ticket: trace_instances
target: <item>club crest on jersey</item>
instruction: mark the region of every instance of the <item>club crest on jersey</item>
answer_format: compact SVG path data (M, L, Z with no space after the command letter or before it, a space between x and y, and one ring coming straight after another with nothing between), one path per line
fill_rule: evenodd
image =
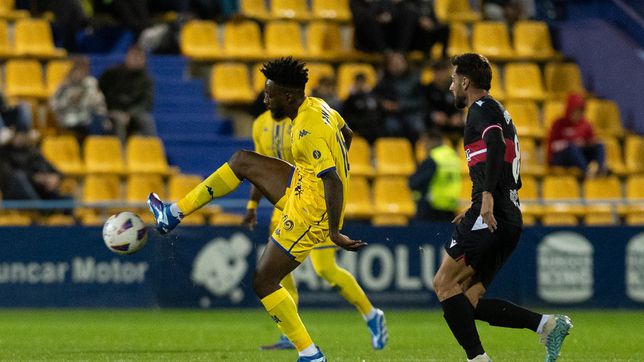
M301 138L311 133L305 130L300 130L299 134L299 138Z
M467 162L470 162L471 160L470 150L468 147L465 151L466 158Z
M315 159L319 159L321 156L321 152L317 150L314 150L312 155L313 155L314 160Z
M512 119L508 111L506 110L504 110L504 118L506 122L506 124L509 124L512 120Z

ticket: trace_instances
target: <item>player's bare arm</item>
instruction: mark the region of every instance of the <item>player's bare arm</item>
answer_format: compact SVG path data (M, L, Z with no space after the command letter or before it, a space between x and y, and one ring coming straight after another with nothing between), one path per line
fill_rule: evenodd
M251 185L250 197L247 206L247 211L245 216L242 222L242 225L252 231L257 223L257 208L258 204L262 197L262 193L253 185Z
M367 245L366 243L360 240L353 240L339 232L340 217L342 212L343 196L343 185L336 171L332 169L321 176L324 186L325 199L329 223L330 239L337 245L346 250L355 251Z
M340 130L344 138L346 145L347 151L348 149L349 151L353 136L353 132L347 124L345 124Z

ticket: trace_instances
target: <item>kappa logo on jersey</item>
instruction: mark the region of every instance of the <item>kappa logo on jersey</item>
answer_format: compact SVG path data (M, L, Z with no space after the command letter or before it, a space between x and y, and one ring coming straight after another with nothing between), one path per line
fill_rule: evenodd
M458 242L454 239L452 239L449 247L450 248L454 247L457 243Z
M193 263L191 278L194 283L202 286L216 297L221 297L228 296L233 303L238 303L242 301L244 297L243 289L238 286L247 273L248 269L247 257L251 251L252 245L251 241L242 233L235 233L229 238L215 238L208 242L198 253Z
M321 152L317 150L314 150L313 153L313 158L315 159L319 159L321 156Z
M210 195L211 199L215 198L214 197L214 194L212 188L206 185L205 186L206 188L209 195Z
M305 137L307 135L311 133L306 130L300 130L299 134L299 138Z

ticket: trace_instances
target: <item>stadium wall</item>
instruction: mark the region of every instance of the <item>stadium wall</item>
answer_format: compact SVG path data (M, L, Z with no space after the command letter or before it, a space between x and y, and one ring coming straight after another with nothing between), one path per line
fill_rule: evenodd
M157 307L190 308L260 307L251 289L251 273L267 234L264 227L250 233L237 228L184 227L175 235L163 237L152 231L147 246L137 254L126 256L111 254L102 243L100 228L69 227L53 228L0 228L0 244L3 251L0 260L0 307ZM534 227L526 229L519 247L492 285L489 295L506 298L522 304L539 307L644 308L644 229L635 227L570 229ZM428 224L404 228L376 228L353 223L345 228L347 234L369 241L369 246L358 253L339 252L337 260L355 275L375 304L388 308L438 308L431 281L440 261L443 241L450 239L451 227L447 224ZM350 307L344 300L314 273L308 261L296 273L303 307Z

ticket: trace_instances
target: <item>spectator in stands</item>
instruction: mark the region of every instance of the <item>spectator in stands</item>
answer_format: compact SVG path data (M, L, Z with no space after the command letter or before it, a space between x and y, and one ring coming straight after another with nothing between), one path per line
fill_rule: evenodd
M549 164L555 166L572 167L576 167L583 171L586 177L592 178L598 175L607 173L605 161L605 153L604 146L595 137L592 126L584 116L585 102L583 96L576 94L572 94L568 97L565 115L554 122L550 131L548 141L548 154ZM594 161L595 165L590 164Z
M30 9L33 16L40 16L45 12L50 11L55 15L54 23L57 34L61 41L63 47L69 52L77 52L76 36L77 32L88 27L90 22L84 11L80 0L38 0L31 2Z
M446 24L440 23L436 17L434 10L434 0L415 0L408 5L413 6L414 12L417 16L416 26L412 42L411 49L421 51L427 54L437 42L442 45L442 58L447 58L447 51L449 35L449 28Z
M50 107L60 128L67 132L74 134L81 145L87 135L105 133L107 109L104 97L98 86L98 82L89 72L90 65L87 57L76 57L72 59L73 65L67 76L56 91L49 101Z
M391 53L386 56L386 68L383 77L373 91L378 98L380 107L383 111L385 119L385 126L388 136L404 137L414 143L425 130L425 125L423 112L424 108L424 102L420 80L420 73L411 70L405 57L399 53Z
M125 27L133 32L137 39L144 30L152 25L152 22L148 7L147 0L103 0L103 2L107 4L107 8L111 15Z
M447 135L451 138L457 139L462 137L464 125L462 115L460 111L456 109L452 92L449 90L451 83L451 63L446 60L440 60L432 64L433 78L431 83L424 87L424 93L427 108L426 117L426 126L437 128Z
M332 77L324 76L319 79L318 85L311 92L311 96L323 99L330 107L342 113L341 108L342 104L337 95L336 88L336 81Z
M536 12L535 4L534 0L484 0L482 4L483 15L486 20L503 21L512 26L517 21L522 19L533 18Z
M440 221L450 222L454 218L458 205L461 187L460 159L454 150L450 146L443 144L442 136L439 130L433 129L421 138L427 152L427 158L420 164L415 172L409 179L409 185L417 205L416 218L419 220Z
M0 142L0 145L5 144L11 140L16 133L22 133L26 135L27 139L30 143L35 143L39 137L39 132L33 129L32 124L32 110L30 104L25 102L20 102L16 104L10 104L2 92L0 90L0 123L5 130L4 132L4 137L0 135L0 138L4 138L4 142Z
M364 138L371 144L377 138L383 135L382 133L383 123L377 97L376 97L368 83L366 76L362 73L358 73L355 77L349 96L342 105L342 115L355 133Z
M349 4L354 25L354 43L357 50L371 53L408 52L415 30L417 15L407 1L395 0L350 0Z
M146 69L146 54L139 46L133 46L127 52L124 64L118 65L107 70L102 74L99 80L99 86L104 95L114 132L124 143L129 135L135 134L151 136L156 135L156 127L151 114L153 101L153 81Z

